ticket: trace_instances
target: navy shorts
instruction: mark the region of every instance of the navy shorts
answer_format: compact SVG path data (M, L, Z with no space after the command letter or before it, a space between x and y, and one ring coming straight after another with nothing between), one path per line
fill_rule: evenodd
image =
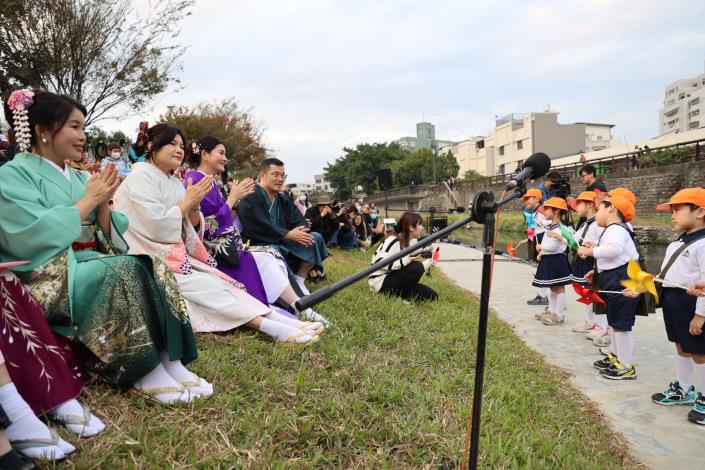
M635 322L635 313L639 302L639 298L628 298L621 294L610 294L600 293L599 295L604 299L607 305L606 310L608 325L617 330L624 331L631 331ZM621 285L621 281L628 279L627 272L627 264L620 267L603 271L598 274L600 287L601 290L616 291L621 291L625 288Z
M705 332L698 335L691 335L689 331L689 325L695 314L697 297L689 295L682 289L674 288L664 288L661 297L661 303L666 331L669 341L680 344L681 348L684 352L701 355L705 355Z

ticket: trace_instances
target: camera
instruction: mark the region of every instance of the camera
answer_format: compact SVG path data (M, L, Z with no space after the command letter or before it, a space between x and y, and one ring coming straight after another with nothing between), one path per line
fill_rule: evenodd
M565 199L571 194L571 190L570 181L569 177L563 176L557 181L554 181L554 185L553 189L558 197Z
M395 229L396 224L396 220L392 218L385 218L383 221L385 231L389 232L393 232Z

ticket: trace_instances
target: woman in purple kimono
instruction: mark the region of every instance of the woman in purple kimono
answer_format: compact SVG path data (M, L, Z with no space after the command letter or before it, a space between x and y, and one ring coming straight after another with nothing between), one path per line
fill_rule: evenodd
M225 197L215 182L211 190L201 203L201 211L205 219L204 245L217 261L219 270L245 285L248 293L262 302L270 305L279 301L295 309L295 302L300 298L290 282L288 266L285 261L276 250L264 246L244 247L240 235L241 225L234 210L239 200L254 191L254 181L250 178L231 184L229 194ZM224 144L215 137L207 136L190 144L188 162L193 169L184 176L184 185L188 185L189 179L194 185L206 175L219 175L223 173L228 162ZM310 308L298 313L302 318L329 326L327 320Z

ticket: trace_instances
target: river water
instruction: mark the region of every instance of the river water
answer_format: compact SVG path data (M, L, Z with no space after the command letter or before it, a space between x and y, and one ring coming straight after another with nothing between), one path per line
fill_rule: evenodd
M666 249L666 245L654 244L640 245L644 256L648 272L656 274L660 269L661 265ZM457 241L466 246L477 248L481 248L482 238L482 229L459 229L454 232L449 237L451 241ZM496 249L506 254L506 249L507 243L511 241L515 248L519 241L527 237L525 232L499 232ZM515 258L519 258L523 260L528 260L527 246L525 245L519 247Z

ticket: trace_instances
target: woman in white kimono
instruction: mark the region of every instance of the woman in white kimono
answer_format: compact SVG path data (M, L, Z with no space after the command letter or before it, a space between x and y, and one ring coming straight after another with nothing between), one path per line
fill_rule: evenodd
M199 208L200 201L210 192L212 180L210 176L185 189L179 179L171 173L180 168L184 158L184 139L180 130L170 125L159 124L148 129L140 143L148 162L135 164L130 174L123 182L114 197L114 207L127 215L130 225L125 235L131 253L148 253L160 257L174 273L188 307L192 326L196 332L222 332L245 326L261 331L286 346L305 346L316 342L324 326L320 323L304 323L277 313L247 293L243 285L217 270L216 262L208 253L201 240L204 228L204 220ZM194 226L199 228L198 234Z

